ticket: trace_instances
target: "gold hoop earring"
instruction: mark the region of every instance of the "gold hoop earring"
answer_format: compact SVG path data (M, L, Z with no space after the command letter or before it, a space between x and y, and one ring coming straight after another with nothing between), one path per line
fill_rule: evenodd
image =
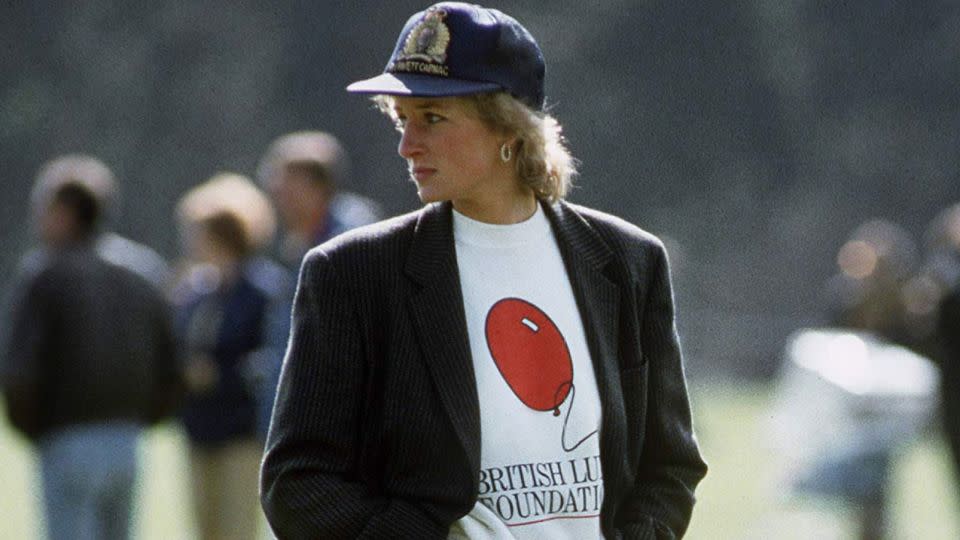
M512 157L512 147L508 143L504 143L500 149L500 157L503 162L509 162Z

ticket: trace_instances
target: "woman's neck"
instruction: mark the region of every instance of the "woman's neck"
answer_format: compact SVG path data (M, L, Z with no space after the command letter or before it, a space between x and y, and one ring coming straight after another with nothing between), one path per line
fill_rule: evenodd
M515 191L491 195L482 200L470 199L456 199L452 201L454 208L462 214L477 221L493 224L511 224L523 222L528 219L535 213L538 202L532 190L524 187Z

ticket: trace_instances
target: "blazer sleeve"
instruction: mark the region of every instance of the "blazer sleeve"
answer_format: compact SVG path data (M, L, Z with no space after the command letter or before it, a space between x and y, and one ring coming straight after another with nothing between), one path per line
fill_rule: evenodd
M638 473L631 494L618 513L619 529L625 539L670 539L682 537L688 525L694 503L694 489L706 473L707 467L700 455L693 431L690 409L674 317L674 303L666 254L662 246L658 244L652 272L645 295L638 295L638 309L642 318L641 337L647 380L647 400L628 400L639 407L646 407L644 445L640 456Z
M261 473L261 500L268 520L278 538L382 538L386 537L443 538L448 532L418 503L382 496L361 479L360 461L367 369L355 298L338 276L328 256L316 248L304 261L294 302L291 335L282 371Z

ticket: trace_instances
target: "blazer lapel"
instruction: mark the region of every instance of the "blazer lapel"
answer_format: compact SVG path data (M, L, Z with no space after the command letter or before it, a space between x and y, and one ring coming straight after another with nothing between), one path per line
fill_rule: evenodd
M451 418L455 430L462 443L473 470L480 470L480 428L479 405L472 359L470 351L452 229L451 206L449 202L429 205L422 211L417 224L406 268L407 274L422 287L411 296L409 304L422 352L428 363L441 399Z
M552 224L580 313L593 363L603 412L600 437L604 478L613 479L618 474L614 465L619 457L625 455L625 438L626 430L623 398L621 389L618 356L620 295L618 285L608 277L606 272L614 257L610 248L589 223L565 202L561 201L553 205L544 204L545 211Z

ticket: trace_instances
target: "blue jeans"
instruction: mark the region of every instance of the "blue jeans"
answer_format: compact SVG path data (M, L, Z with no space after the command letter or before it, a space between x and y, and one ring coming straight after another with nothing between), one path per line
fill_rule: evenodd
M111 422L65 427L44 436L38 441L48 537L52 540L69 539L128 539L137 467L137 445L142 428L136 422L117 421Z

